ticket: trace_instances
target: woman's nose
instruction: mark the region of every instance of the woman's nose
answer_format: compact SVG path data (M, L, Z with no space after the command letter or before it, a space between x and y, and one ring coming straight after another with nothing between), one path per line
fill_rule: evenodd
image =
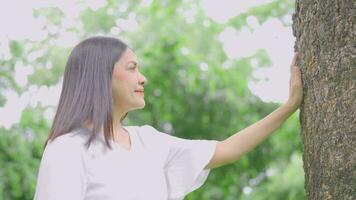
M145 85L149 82L148 81L144 75L140 73L140 84Z

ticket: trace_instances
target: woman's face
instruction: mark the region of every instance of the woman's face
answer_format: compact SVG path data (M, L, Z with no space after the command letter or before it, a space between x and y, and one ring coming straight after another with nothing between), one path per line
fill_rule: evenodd
M121 112L127 112L136 109L145 107L144 95L143 91L144 89L143 85L146 84L147 80L140 72L136 55L132 51L131 49L127 48L124 52L121 57L116 63L113 70L112 79L112 90L115 109L120 109Z

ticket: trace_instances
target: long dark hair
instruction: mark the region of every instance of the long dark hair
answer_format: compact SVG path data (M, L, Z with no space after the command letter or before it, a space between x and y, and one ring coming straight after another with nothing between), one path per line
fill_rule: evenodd
M64 74L62 89L58 106L49 135L44 145L44 149L48 142L53 140L57 137L68 133L78 128L82 128L83 123L89 122L92 126L89 130L89 135L86 146L88 149L93 139L97 138L101 128L103 128L106 145L111 149L109 140L113 138L113 117L112 119L113 109L112 86L111 84L113 68L116 62L119 60L123 53L128 47L124 42L116 38L99 36L95 36L84 40L74 47L68 58ZM129 114L127 113L119 120L121 121Z

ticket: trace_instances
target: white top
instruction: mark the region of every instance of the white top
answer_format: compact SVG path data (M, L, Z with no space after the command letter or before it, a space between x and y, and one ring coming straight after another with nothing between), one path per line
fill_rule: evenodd
M130 134L132 149L128 150L116 143L112 142L112 150L106 147L103 135L98 140L94 140L87 151L84 144L88 135L79 130L58 137L53 141L48 143L44 151L40 165L37 180L36 190L34 200L41 200L156 200L182 200L189 193L203 185L211 169L204 169L214 154L217 142L216 140L193 140L180 138L161 132L148 125L142 126L123 126Z

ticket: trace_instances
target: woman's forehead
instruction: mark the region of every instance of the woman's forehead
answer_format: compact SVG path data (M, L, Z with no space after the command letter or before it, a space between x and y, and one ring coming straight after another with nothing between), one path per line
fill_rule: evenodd
M127 48L120 59L122 61L125 63L132 61L138 62L137 61L137 57L134 53L130 48Z

